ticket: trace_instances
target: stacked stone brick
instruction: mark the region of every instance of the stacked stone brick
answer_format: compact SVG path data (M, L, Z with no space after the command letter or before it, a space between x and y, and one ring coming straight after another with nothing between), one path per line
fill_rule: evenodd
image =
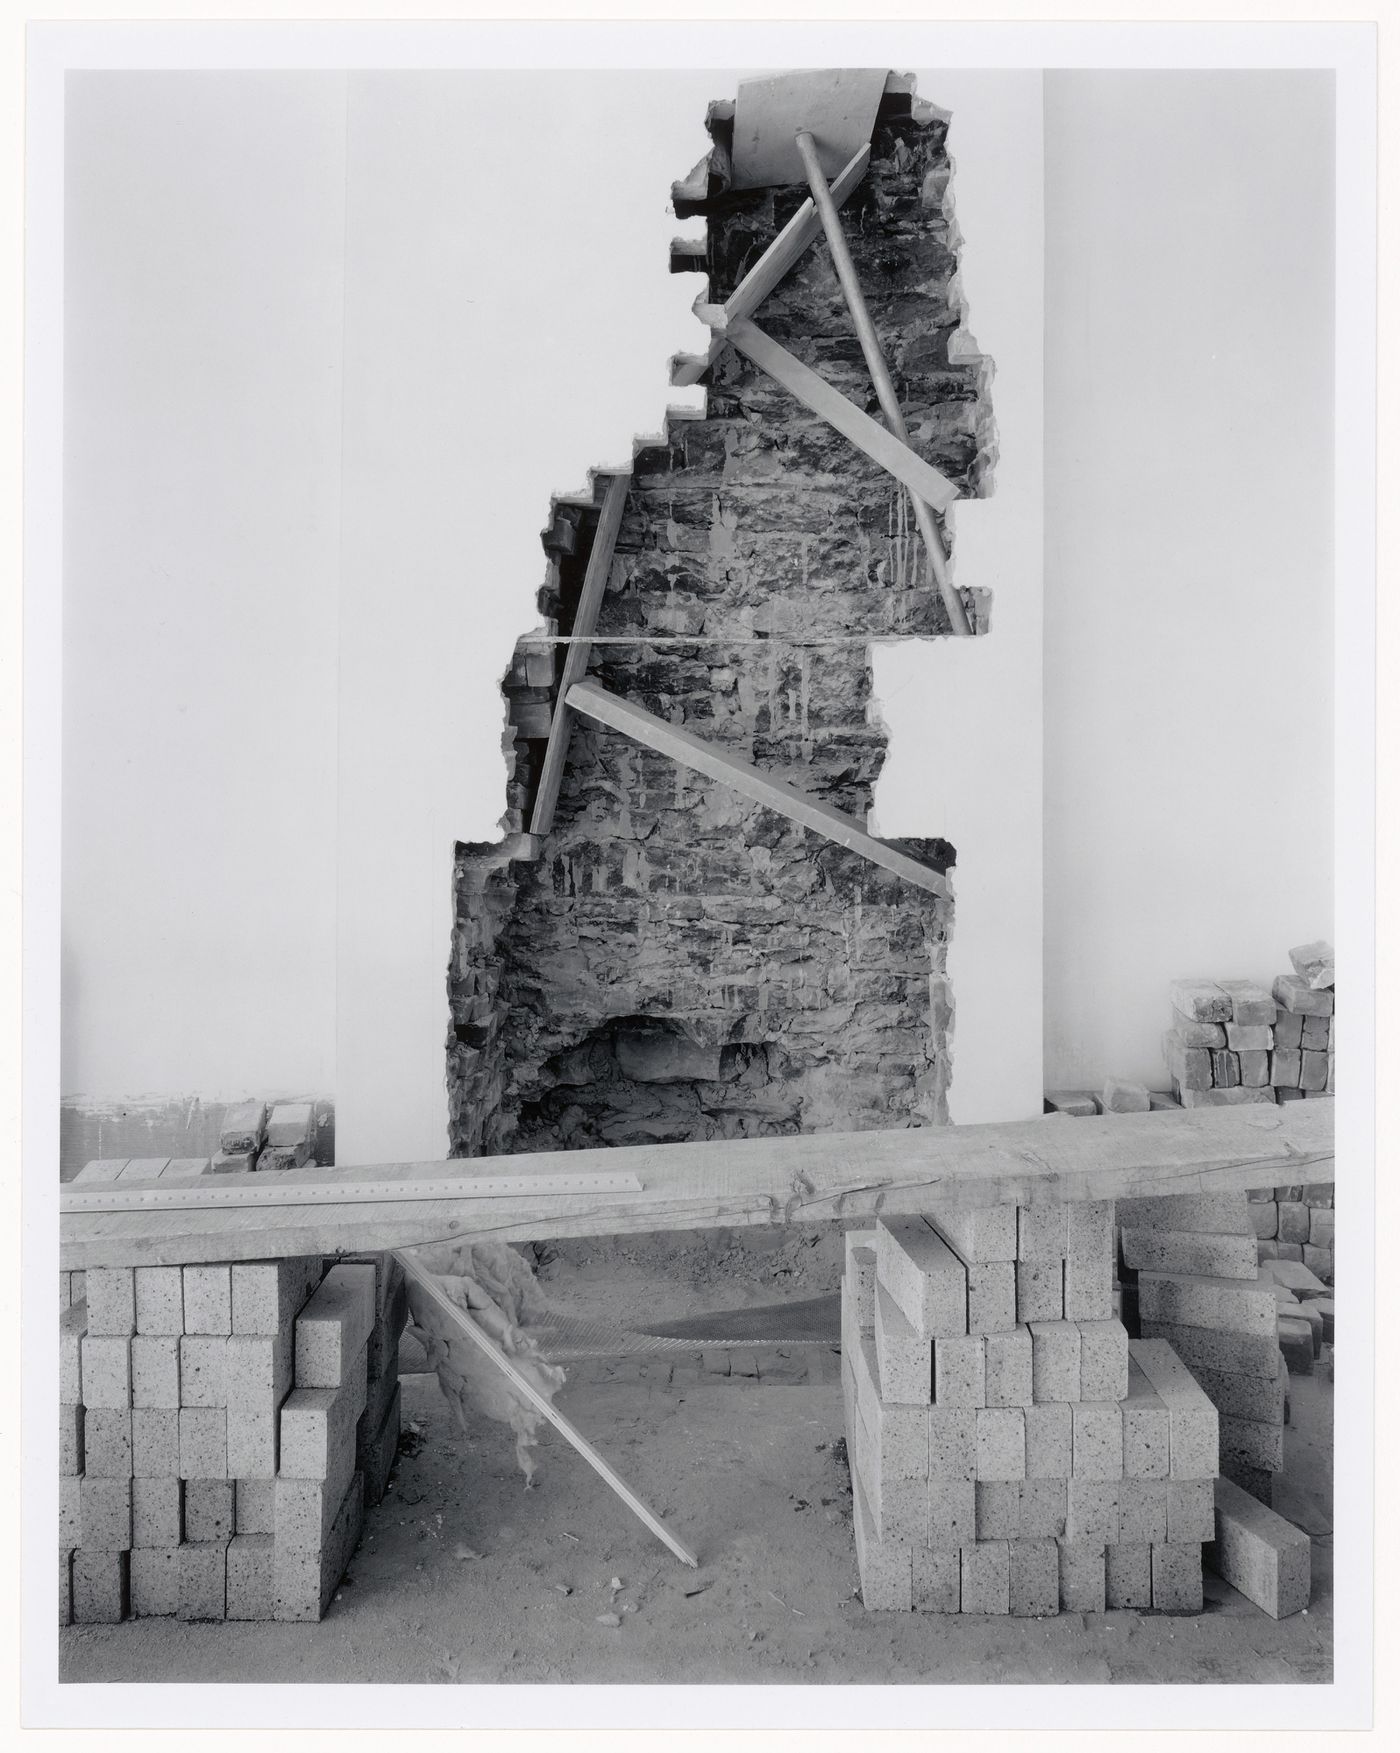
M174 1615L193 1620L319 1619L359 1538L365 1504L381 1497L398 1440L397 1340L406 1320L405 1286L389 1255L329 1266L318 1257L204 1265L93 1268L61 1279L60 1467L60 1622L106 1623L132 1616Z
M1256 1240L1256 1255L1261 1264L1269 1259L1301 1264L1326 1286L1335 1283L1335 1227L1334 1186L1330 1184L1293 1184L1250 1192L1248 1214Z
M1180 1611L1201 1610L1201 1544L1213 1537L1219 1430L1214 1406L1163 1339L1132 1341L1113 1311L1113 1205L1103 1202L1023 1208L1008 1206L880 1222L874 1230L849 1233L842 1293L842 1373L862 1598L868 1608L1040 1615L1118 1607Z

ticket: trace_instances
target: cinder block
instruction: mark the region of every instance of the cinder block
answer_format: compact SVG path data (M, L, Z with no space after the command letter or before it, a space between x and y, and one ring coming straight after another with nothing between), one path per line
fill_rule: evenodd
M1006 1541L991 1541L962 1548L961 1600L963 1613L1008 1614L1010 1609L1009 1547Z
M89 1478L129 1479L132 1474L132 1414L128 1408L91 1408L86 1413L84 1428L84 1473Z
M928 1473L931 1481L970 1481L976 1478L977 1450L977 1431L976 1410L972 1408L952 1408L937 1404L930 1409L928 1417Z
M1206 1234L1232 1234L1244 1232L1248 1228L1247 1197L1243 1192L1222 1194L1168 1194L1125 1198L1116 1202L1116 1219L1121 1228L1142 1231L1154 1230Z
M1080 1336L1080 1399L1084 1401L1120 1401L1126 1397L1128 1390L1128 1336L1121 1320L1083 1321L1078 1323Z
M273 1534L275 1525L274 1514L274 1479L251 1479L239 1478L235 1483L235 1534Z
M1168 1534L1168 1480L1124 1477L1119 1486L1119 1542L1151 1544L1156 1541L1166 1541Z
M1314 990L1296 975L1281 975L1274 980L1273 997L1282 1010L1301 1016L1332 1016L1334 1009L1333 993L1329 990Z
M231 1269L231 1303L232 1333L274 1337L289 1327L319 1284L323 1272L318 1255L253 1262L236 1262Z
M1108 1543L1117 1539L1119 1530L1119 1495L1120 1481L1099 1480L1073 1476L1067 1481L1067 1504L1066 1535L1070 1540Z
M1173 1008L1189 1018L1202 1022L1224 1023L1233 1019L1234 1013L1232 996L1216 982L1203 979L1187 979L1171 982L1170 1001Z
M104 1624L119 1623L126 1617L129 1606L128 1551L105 1548L81 1548L72 1553L72 1618L76 1624Z
M1214 1481L1214 1539L1203 1556L1232 1587L1276 1620L1303 1610L1309 1604L1311 1541L1306 1533L1293 1526L1225 1478Z
M1147 1611L1151 1608L1151 1552L1149 1543L1120 1543L1108 1544L1105 1549L1105 1608Z
M90 1334L129 1338L135 1330L134 1270L129 1267L108 1268L95 1267L88 1270L86 1296L88 1308L87 1329Z
M1121 1407L1123 1434L1123 1469L1125 1477L1146 1480L1167 1478L1169 1471L1170 1444L1168 1409L1137 1363L1130 1359L1127 1388Z
M1065 1533L1067 1514L1067 1480L1063 1478L1028 1478L1019 1483L1019 1535L1026 1537L1059 1537Z
M1070 1406L1064 1403L1040 1403L1024 1408L1026 1447L1026 1474L1029 1479L1066 1479L1072 1470L1072 1416Z
M234 1335L225 1343L224 1356L225 1395L228 1406L237 1415L248 1413L265 1413L278 1407L293 1385L294 1367L294 1329L290 1326L274 1336Z
M82 1521L81 1502L82 1482L80 1476L69 1475L59 1477L59 1551L71 1550L82 1543Z
M1282 1421L1256 1421L1221 1415L1219 1421L1220 1431L1219 1438L1222 1458L1227 1455L1256 1467L1277 1471L1283 1467L1283 1450Z
M131 1551L129 1563L130 1610L133 1617L171 1617L178 1612L180 1590L181 1556L178 1542L164 1547L138 1546Z
M184 1523L186 1541L198 1544L226 1543L234 1533L234 1482L226 1479L189 1480L184 1487Z
M1125 1265L1137 1270L1151 1270L1180 1274L1197 1274L1253 1280L1256 1275L1255 1238L1262 1230L1234 1235L1133 1229L1125 1227L1121 1233L1121 1256ZM1257 1204L1251 1209L1258 1213L1269 1213L1277 1208Z
M1268 1334L1276 1316L1269 1290L1234 1279L1201 1276L1185 1277L1143 1270L1138 1277L1139 1308L1142 1319L1197 1326L1245 1334Z
M1097 1481L1116 1481L1122 1479L1124 1470L1122 1414L1118 1405L1112 1402L1079 1402L1072 1405L1073 1469L1074 1477Z
M854 1298L857 1320L861 1331L873 1331L875 1314L876 1258L874 1229L866 1230L850 1230L845 1233L845 1269L843 1285L848 1285Z
M311 1388L339 1387L364 1352L374 1322L375 1275L373 1266L347 1263L331 1268L295 1322L295 1386Z
M1248 1494L1267 1507L1272 1507L1274 1475L1271 1471L1253 1468L1242 1463L1237 1464L1222 1457L1222 1477L1228 1478Z
M1064 1319L1064 1286L1065 1264L1062 1259L1019 1260L1016 1265L1016 1315L1018 1323L1027 1324L1037 1321L1058 1321Z
M934 1403L949 1408L976 1408L986 1404L985 1365L985 1339L981 1336L941 1336L933 1341Z
M1212 1370L1198 1366L1191 1372L1222 1416L1281 1425L1284 1417L1286 1375L1282 1372L1274 1378L1251 1377ZM1225 1439L1222 1425L1222 1445Z
M180 1578L178 1615L183 1621L222 1621L226 1616L226 1563L228 1540L224 1539L202 1543L186 1542L180 1549Z
M1213 1535L1213 1478L1198 1479L1169 1479L1166 1484L1167 1542L1173 1544L1200 1543Z
M1105 1545L1103 1541L1063 1539L1057 1540L1059 1563L1059 1602L1062 1612L1103 1612L1105 1608Z
M967 1334L967 1298L966 1271L958 1257L922 1218L880 1221L877 1227L877 1275L912 1325L932 1338L948 1337Z
M358 1472L350 1483L320 1552L285 1548L278 1537L274 1544L274 1618L278 1620L316 1620L323 1614L355 1548L363 1521L363 1478ZM912 1563L910 1593L904 1604L907 1611L912 1604ZM911 1548L905 1547L906 1561Z
M96 1552L128 1551L132 1543L132 1479L98 1478L86 1475L80 1481L81 1549Z
M1028 1407L1033 1403L1032 1342L1029 1328L1016 1326L1012 1331L986 1335L984 1347L985 1373L985 1402L988 1407ZM1126 1357L1126 1335L1123 1349Z
M977 1411L977 1431L978 1445L977 1480L1018 1481L1026 1477L1025 1428L1023 1411L1019 1408L984 1408Z
M182 1514L184 1485L177 1477L137 1477L132 1484L132 1548L163 1550L177 1548L184 1537Z
M181 1339L176 1336L138 1336L131 1340L131 1404L137 1408L177 1409L181 1403L180 1352Z
M975 1488L975 1537L977 1541L1017 1538L1021 1531L1020 1510L1020 1481L977 1480ZM958 1545L973 1543L965 1538Z
M1130 1354L1167 1408L1169 1417L1169 1476L1174 1479L1193 1479L1212 1476L1219 1470L1219 1420L1214 1406L1169 1345L1159 1339L1141 1339L1130 1342Z
M1278 1205L1273 1201L1266 1203L1250 1202L1249 1209L1252 1229L1256 1239L1272 1240L1278 1236Z
M962 1479L941 1478L928 1481L925 1497L925 1517L921 1544L933 1550L957 1550L975 1540L978 1499L975 1481Z
M114 1336L96 1336L89 1332L81 1337L81 1382L83 1402L88 1409L101 1408L126 1409L131 1403L130 1338Z
M188 1407L209 1408L224 1408L227 1404L226 1371L227 1338L201 1335L185 1335L179 1340L180 1354L180 1384L181 1404Z
M1070 1321L1046 1322L1033 1321L1029 1324L1032 1338L1033 1393L1036 1403L1052 1401L1071 1402L1078 1399L1080 1393L1081 1349L1078 1325Z
M1270 1378L1277 1374L1280 1366L1278 1343L1275 1335L1222 1333L1182 1324L1142 1320L1142 1337L1165 1339L1187 1367L1193 1370L1199 1366Z
M145 1479L178 1479L180 1472L179 1410L174 1408L138 1408L131 1410L133 1475Z
M227 1416L222 1408L185 1408L179 1411L180 1475L186 1480L215 1479L228 1477Z
M1017 1208L1017 1260L1035 1263L1063 1261L1067 1246L1067 1206L1062 1203Z
M144 1336L178 1336L184 1331L182 1269L177 1266L136 1267L134 1277L135 1313L135 1332Z
M1064 1307L1066 1320L1092 1321L1113 1319L1113 1261L1110 1253L1094 1263L1081 1263L1072 1256L1066 1259L1064 1269Z
M853 1475L853 1521L863 1604L867 1610L912 1610L912 1546L885 1545L878 1540L860 1479ZM316 1576L317 1604L315 1613L307 1611L312 1595L311 1554L306 1554L294 1573L274 1560L274 1613L277 1618L316 1618L324 1607L320 1598L321 1578ZM284 1605L280 1598L282 1586L292 1590ZM279 1578L279 1570L289 1573Z
M85 1299L74 1303L60 1315L59 1373L58 1390L60 1403L82 1404L84 1398L82 1388L81 1355L82 1340L86 1330L87 1307Z
M1153 1543L1151 1551L1152 1603L1154 1611L1199 1614L1203 1607L1201 1564L1201 1546L1195 1543L1179 1544L1167 1543Z
M932 1342L911 1324L883 1286L876 1284L875 1339L883 1393L888 1399L899 1404L926 1405L932 1400L933 1380Z
M226 1556L226 1618L231 1621L267 1621L273 1618L273 1588L274 1540L269 1534L239 1534L229 1541Z
M61 1404L59 1410L59 1472L61 1477L76 1477L84 1472L84 1428L85 1408L80 1404Z
M968 1333L985 1335L1009 1331L1016 1326L1016 1265L1009 1260L967 1266Z
M912 1606L917 1611L940 1613L958 1613L961 1601L961 1560L959 1551L915 1548L912 1553Z
M231 1331L231 1284L230 1267L226 1264L188 1265L183 1268L184 1333L188 1335L227 1336Z
M307 1102L297 1103L280 1103L273 1107L267 1121L265 1136L266 1145L276 1148L292 1147L309 1141L313 1135L314 1116L312 1103Z
M341 1389L294 1389L283 1404L280 1415L280 1445L279 1474L295 1479L324 1479L343 1475L347 1479L354 1470L356 1430L363 1403ZM926 1477L926 1418L919 1444L925 1455L925 1467L914 1477Z
M1017 1208L1011 1204L937 1211L930 1214L929 1222L966 1265L1014 1261L1017 1257Z
M227 1153L254 1152L260 1148L266 1133L267 1108L263 1101L251 1100L230 1106L224 1114L220 1132L220 1149Z
M1057 1615L1059 1604L1059 1551L1056 1539L1023 1537L1009 1541L1009 1610L1012 1615L1041 1617Z

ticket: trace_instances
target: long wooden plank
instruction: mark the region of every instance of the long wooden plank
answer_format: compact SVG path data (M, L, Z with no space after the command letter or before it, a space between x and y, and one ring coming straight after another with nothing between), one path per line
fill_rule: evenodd
M942 896L949 891L945 876L867 833L855 819L809 796L787 781L745 764L721 748L593 684L584 682L571 689L567 700L574 710L599 723L619 731L675 761L731 786L743 795L853 851L927 892Z
M751 316L822 233L821 218L812 199L807 199L744 277L721 309L721 320L715 325L722 330L729 323ZM869 166L870 150L868 142L858 150L829 187L833 203L839 207L863 179ZM681 361L672 372L671 382L678 387L697 383L724 350L724 336L717 333L704 357Z
M828 422L849 441L935 509L943 512L959 495L954 484L792 354L757 327L750 319L726 326L726 338L812 412Z
M1218 1192L1333 1179L1333 1098L1301 1102L1102 1116L1081 1121L1055 1116L1019 1122L534 1153L509 1158L511 1174L630 1170L642 1181L639 1193L519 1199L473 1197L470 1176L499 1166L499 1160L386 1164L339 1170L287 1170L288 1177L422 1178L462 1172L464 1196L435 1203L347 1205L306 1214L226 1211L81 1216L60 1212L61 1266L163 1264L388 1249L470 1235L518 1242L569 1237L858 1219L1009 1202L1026 1205L1160 1193Z
M410 1282L410 1298L415 1289L436 1314L439 1331L444 1326L465 1338L489 1357L514 1388L550 1422L644 1524L685 1564L698 1569L698 1557L671 1533L664 1523L636 1494L585 1437L516 1367L503 1350L440 1289L433 1275L426 1271L411 1254L397 1251L396 1256ZM413 1313L420 1324L433 1331L432 1318L424 1319L423 1301L419 1301Z
M567 755L571 721L567 700L569 689L585 675L591 649L588 641L596 624L625 507L630 477L622 473L611 476L603 501L566 654L531 819L530 832L535 835L547 834L552 824Z

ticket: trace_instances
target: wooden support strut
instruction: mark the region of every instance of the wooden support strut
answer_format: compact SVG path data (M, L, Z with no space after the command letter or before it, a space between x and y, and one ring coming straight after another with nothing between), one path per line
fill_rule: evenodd
M585 682L571 688L566 702L572 709L601 724L621 732L661 754L733 787L745 796L855 852L927 892L940 896L948 894L947 880L941 873L867 833L855 819L813 798L786 781L742 762L721 748L593 684Z
M825 231L832 259L885 419L892 433L907 446L910 438L886 360L865 300L834 202L823 173L812 134L804 129L796 134L796 144L806 170L813 201ZM970 635L971 629L964 604L949 575L945 552L928 504L913 492L913 510L938 589L954 634Z

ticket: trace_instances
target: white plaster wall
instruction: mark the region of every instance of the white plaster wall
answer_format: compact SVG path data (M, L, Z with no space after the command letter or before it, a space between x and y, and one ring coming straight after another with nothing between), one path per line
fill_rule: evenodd
M1046 275L1045 992L1048 1084L1099 1088L1110 1073L1165 1084L1160 1048L1170 979L1197 974L1272 979L1295 943L1332 935L1332 81L1330 73L1052 73L1045 75Z

